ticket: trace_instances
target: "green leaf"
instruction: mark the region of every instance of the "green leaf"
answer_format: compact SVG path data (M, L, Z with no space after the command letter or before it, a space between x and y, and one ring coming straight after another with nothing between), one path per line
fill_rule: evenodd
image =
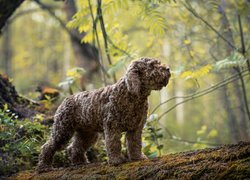
M159 150L163 149L163 145L161 144L162 145L158 145L157 148Z
M145 152L149 152L152 145L150 144L146 146L143 148L144 153Z
M163 134L157 134L157 138L161 139L162 137L163 139Z
M8 104L4 104L3 109L6 110L8 109Z
M150 32L154 34L159 36L163 36L165 33L167 27L166 24L166 19L162 16L162 12L161 12L156 9L149 9L144 11L146 11L146 12L144 16L142 16L142 19L144 22L145 27L149 29Z
M75 81L76 80L72 77L67 77L66 79L58 84L59 87L63 87L72 85Z
M149 158L156 158L157 156L157 151L155 151L149 155Z
M158 114L151 114L148 118L148 122L150 122L158 119Z
M207 126L205 125L203 125L200 130L197 131L197 135L201 135L205 133L207 129Z
M111 66L108 70L108 74L112 75L123 67L124 67L126 60L126 58L122 57L118 62Z
M215 68L218 71L223 69L227 69L235 67L244 67L246 65L247 59L240 53L236 51L234 51L230 56L225 59L221 60L217 62L216 61Z
M216 129L212 129L207 136L209 138L214 138L218 136L218 131Z

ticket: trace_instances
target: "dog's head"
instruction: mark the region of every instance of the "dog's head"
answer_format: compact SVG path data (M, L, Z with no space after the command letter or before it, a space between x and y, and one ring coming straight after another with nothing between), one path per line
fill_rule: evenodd
M129 91L136 94L140 93L141 90L159 90L163 88L163 87L167 85L170 77L171 76L169 67L165 65L162 65L159 60L152 58L140 58L140 59L133 62L132 62L127 71L126 76L126 82Z

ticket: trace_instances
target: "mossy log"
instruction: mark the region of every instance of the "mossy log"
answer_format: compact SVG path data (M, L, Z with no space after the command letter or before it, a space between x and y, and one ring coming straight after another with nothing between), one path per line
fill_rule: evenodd
M207 149L184 152L176 154L172 154L150 160L139 161L127 163L117 166L110 166L106 164L91 164L83 166L54 169L53 171L38 174L34 171L25 171L8 178L13 180L16 179L59 179L246 179L250 178L250 142L241 142L234 145L227 145L215 148L211 148Z
M34 116L36 112L35 109L35 107L39 105L38 103L34 101L24 97L17 93L16 89L15 88L12 84L8 77L0 74L0 108L3 109L6 104L8 108L12 113L18 114L19 118L28 118Z

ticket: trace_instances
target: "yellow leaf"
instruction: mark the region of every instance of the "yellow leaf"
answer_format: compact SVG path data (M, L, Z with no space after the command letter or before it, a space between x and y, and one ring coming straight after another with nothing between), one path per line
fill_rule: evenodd
M193 57L194 57L194 53L195 55L194 51L191 50L190 52L190 56Z
M89 24L83 24L85 25L81 25L79 28L79 31L80 33L89 31L91 27Z
M90 31L89 34L88 32L86 36L84 36L83 41L83 42L87 43L91 43L93 40L93 35Z
M212 65L207 65L195 71L187 71L182 73L180 77L183 78L189 79L190 78L198 78L207 74L212 69Z
M207 129L207 126L205 125L203 125L200 130L197 131L197 135L201 135L205 133Z
M69 77L71 77L78 78L82 76L78 73L78 72L73 69L69 69L71 70L68 70L66 74L68 78Z
M192 76L193 72L191 71L185 71L187 72L183 72L180 77L182 78L186 78L187 77Z
M184 42L185 45L187 45L191 44L191 41L187 39L185 39Z
M207 137L210 138L214 138L218 136L218 131L214 129L212 129L209 133Z

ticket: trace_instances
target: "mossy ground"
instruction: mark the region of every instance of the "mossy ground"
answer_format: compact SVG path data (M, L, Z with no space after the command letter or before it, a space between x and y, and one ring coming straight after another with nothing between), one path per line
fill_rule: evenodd
M246 179L250 178L250 142L241 142L235 145L226 145L221 147L199 150L167 155L151 160L126 163L115 167L104 164L90 164L85 166L56 169L52 171L38 174L34 171L25 171L8 178L13 180L16 179L69 179Z

